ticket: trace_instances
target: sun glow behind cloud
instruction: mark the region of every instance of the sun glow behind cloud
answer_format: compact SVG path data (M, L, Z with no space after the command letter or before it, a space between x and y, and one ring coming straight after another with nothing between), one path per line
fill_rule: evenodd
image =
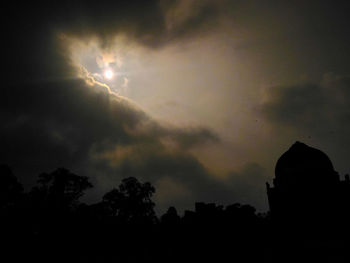
M89 84L94 83L107 88L109 92L122 96L126 96L127 91L130 80L130 74L128 66L124 58L126 53L130 51L130 47L125 44L125 40L121 38L116 38L116 41L103 48L99 40L93 37L81 39L62 34L61 40L64 40L64 45L68 54L71 64L76 70L76 77L85 79Z
M110 69L106 69L104 72L104 77L109 80L113 79L114 75L114 72Z
M220 33L181 44L170 44L159 49L149 48L125 38L117 38L107 45L101 44L101 40L93 37L89 38L71 38L68 46L72 64L79 70L78 75L97 87L103 87L115 95L128 99L154 119L166 125L173 125L178 127L197 126L207 127L216 132L225 144L209 147L205 145L191 149L191 153L197 157L214 175L225 178L230 170L238 170L245 166L247 160L256 160L257 147L256 143L252 143L251 137L263 148L270 128L261 121L257 122L253 106L259 104L260 98L256 88L259 84L257 79L251 76L257 75L255 60L250 61L246 54L231 48L235 41ZM259 164L266 166L270 164L270 159L259 157ZM104 74L106 69L111 69L115 76L109 80ZM237 147L243 143L246 147Z
M207 126L219 132L221 137L225 138L229 142L235 141L240 134L248 134L245 130L245 123L237 120L252 119L246 117L247 113L237 110L242 101L238 101L241 96L240 82L244 75L239 73L240 78L231 72L241 70L236 63L232 62L233 53L228 56L225 48L227 43L221 42L216 38L210 38L184 43L180 47L176 45L170 45L158 50L143 47L137 43L121 38L117 38L106 46L101 44L100 40L92 37L83 39L71 38L68 46L72 63L79 71L78 75L91 83L105 87L110 93L127 98L145 111L149 116L163 123L179 126ZM224 149L218 151L224 151L227 157L224 162L221 157L214 158L223 154L214 154L212 149L205 155L205 150L201 148L200 152L193 152L197 157L208 159L211 167L223 174L228 170L244 165L246 156L240 153L233 153ZM231 130L227 131L226 119L230 119L230 125L234 126L235 138ZM105 74L107 69L114 73L113 79ZM238 100L233 106L229 99L233 97ZM236 112L234 119L225 112ZM234 164L230 158L235 158Z

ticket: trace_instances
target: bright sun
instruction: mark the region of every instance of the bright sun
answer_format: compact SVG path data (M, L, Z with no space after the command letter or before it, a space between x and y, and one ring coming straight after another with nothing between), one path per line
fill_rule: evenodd
M110 79L109 80L113 78L114 74L112 70L108 69L104 71L104 75L106 79Z

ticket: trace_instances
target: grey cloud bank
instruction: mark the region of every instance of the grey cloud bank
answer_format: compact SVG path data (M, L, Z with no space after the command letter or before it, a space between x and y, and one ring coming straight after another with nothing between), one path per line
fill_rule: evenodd
M275 161L294 141L301 140L328 153L341 173L348 172L346 157L350 150L349 131L349 35L346 3L326 1L291 1L287 3L276 1L115 1L111 4L107 1L61 1L51 3L5 4L2 22L6 39L2 44L5 69L1 84L0 113L2 124L0 132L0 162L11 165L14 171L27 186L32 186L39 172L52 170L60 166L68 167L78 174L89 175L96 187L89 194L90 201L99 199L102 193L118 185L122 177L133 176L150 181L157 186L157 203L164 209L170 204L185 208L191 207L195 201L214 201L218 203L249 202L264 211L266 204L261 197L264 193L265 182L271 178ZM146 70L145 76L129 80L135 102L113 95L98 85L91 86L78 76L61 41L62 36L72 36L85 42L94 37L102 50L111 48L113 37L119 34L151 54L163 53L158 59L162 70L148 79ZM154 118L151 108L159 103L164 109L164 102L169 104L168 112L157 109L162 118L180 124L180 119L195 120L192 125L169 125ZM219 164L225 165L225 174L218 176L216 169ZM160 96L161 100L150 98L142 99L153 92ZM167 51L168 46L177 47L175 51ZM266 97L259 97L263 89Z

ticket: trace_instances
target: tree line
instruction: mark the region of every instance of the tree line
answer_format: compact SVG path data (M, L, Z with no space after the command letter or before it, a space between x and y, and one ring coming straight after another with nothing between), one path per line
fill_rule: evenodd
M235 203L226 207L212 203L196 202L194 211L185 211L183 216L179 216L175 207L170 207L166 213L157 218L154 210L155 204L151 199L156 189L148 182L141 182L133 177L123 179L119 186L104 194L100 202L93 204L85 204L80 200L86 191L93 186L87 177L77 175L64 168L60 168L50 173L43 173L38 176L37 185L26 193L8 165L0 165L0 194L1 236L3 243L0 256L9 258L11 262L23 261L48 262L150 262L208 261L223 262L230 258L232 262L295 262L299 257L317 259L321 262L326 258L321 254L322 249L310 254L308 248L305 248L303 235L285 231L289 227L276 223L268 214L258 214L253 206ZM301 251L286 255L297 248ZM346 258L345 254L337 253L342 258Z

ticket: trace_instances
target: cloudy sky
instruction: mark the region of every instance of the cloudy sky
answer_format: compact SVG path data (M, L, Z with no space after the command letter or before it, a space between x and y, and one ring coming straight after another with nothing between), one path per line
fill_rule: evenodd
M9 164L22 183L29 189L35 183L38 173L51 171L58 167L66 167L78 174L89 176L95 187L84 197L89 202L99 201L102 194L118 185L123 177L134 176L143 181L150 181L156 188L157 192L154 198L159 212L163 212L170 204L182 209L193 209L195 201L215 202L223 205L237 202L253 204L260 212L267 209L265 185L274 175L274 166L279 156L297 140L327 152L340 175L350 172L348 157L350 153L350 47L348 9L346 1L197 0L127 1L80 1L13 3L3 7L2 26L2 77L0 103L1 128L0 133L0 162Z

